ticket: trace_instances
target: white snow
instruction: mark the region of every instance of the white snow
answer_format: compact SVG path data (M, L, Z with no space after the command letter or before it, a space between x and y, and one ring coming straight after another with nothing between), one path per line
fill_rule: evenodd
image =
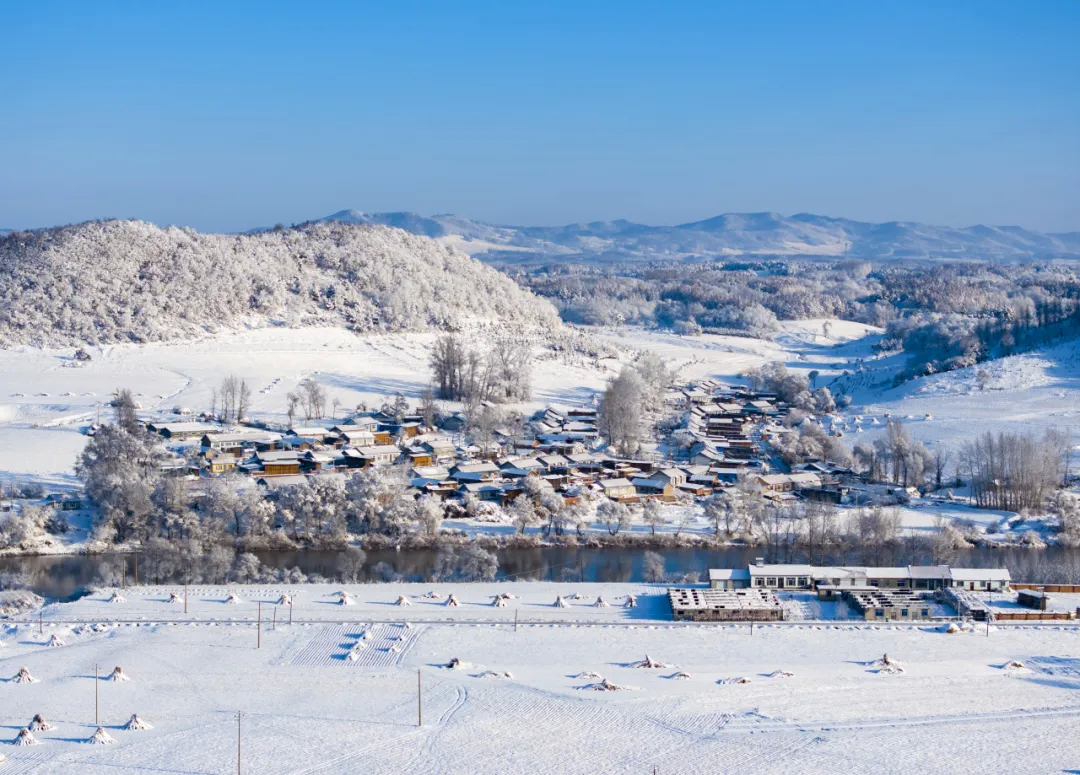
M1073 624L1038 627L1001 625L996 631L943 638L934 623L887 626L838 621L755 626L671 623L660 591L637 584L514 584L521 624L514 631L512 610L489 606L507 583L458 585L459 609L423 597L419 584L344 585L357 604L347 608L325 604L343 585L242 588L246 600L277 600L285 591L295 599L294 624L263 625L261 647L257 649L254 605L223 610L224 587L191 586L188 616L167 601L167 588L129 587L126 607L108 606L106 593L42 609L46 637L55 632L70 640L67 649L43 649L36 612L1 624L10 648L0 654L0 675L12 676L22 664L45 680L40 684L0 683L0 722L13 732L38 712L55 724L33 748L6 747L9 769L43 775L170 771L235 772L236 710L243 711L243 771L279 775L305 772L323 775L467 772L471 775L556 775L567 771L610 775L653 770L675 773L739 772L829 774L838 772L911 773L1003 772L1033 775L1076 768L1071 740L1080 714L1080 628ZM87 665L123 664L138 680L123 684L100 683L101 724L115 745L82 745L96 730ZM551 607L551 600L576 591L590 601L638 596L637 608ZM678 664L692 679L672 679L673 671L626 668L647 653ZM871 663L887 653L905 673L882 678ZM154 729L133 732L123 727L135 711L154 721ZM359 660L345 659L364 631L373 633ZM424 725L416 726L417 670L421 675ZM780 666L798 679L761 680ZM604 680L627 691L582 690ZM444 670L451 657L480 668ZM400 594L415 601L408 609L392 605ZM112 625L103 631L79 629L86 622ZM1027 670L1002 670L1012 660L1023 662Z

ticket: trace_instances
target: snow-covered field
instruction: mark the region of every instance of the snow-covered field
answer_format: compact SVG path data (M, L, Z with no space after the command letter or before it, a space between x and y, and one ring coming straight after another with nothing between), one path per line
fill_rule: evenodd
M46 609L41 633L35 616L16 626L0 624L0 676L11 678L26 666L38 683L0 682L0 722L10 739L39 712L56 728L35 733L39 746L1 746L4 773L226 773L236 771L237 711L241 711L243 773L357 773L663 773L1048 773L1076 768L1074 735L1080 712L1080 630L1071 627L1017 628L946 635L935 625L891 627L856 624L775 626L672 625L656 607L619 608L624 595L658 591L635 585L520 584L436 586L442 600L422 601L427 585L346 586L354 605L335 604L338 587L189 589L189 621L154 623L151 619L185 620L182 604L165 602L176 587L125 589L126 602L107 603L105 593ZM131 680L97 682L102 723L115 745L85 745L94 732L94 665L104 678L118 665ZM297 593L294 625L277 601L283 592ZM128 619L121 625L60 624L59 619ZM905 672L888 675L873 663L887 653ZM155 728L141 732L121 729L134 712ZM258 599L264 601L260 650L253 620ZM490 594L517 594L502 609L489 606ZM576 593L584 599L557 610L549 602ZM422 687L423 726L417 726L417 673ZM647 655L665 668L632 668ZM604 678L624 691L592 691ZM392 605L398 593L411 596L411 608ZM513 614L544 623L513 626ZM446 607L447 593L454 593L461 606ZM611 608L588 606L602 595ZM226 604L230 590L243 602Z

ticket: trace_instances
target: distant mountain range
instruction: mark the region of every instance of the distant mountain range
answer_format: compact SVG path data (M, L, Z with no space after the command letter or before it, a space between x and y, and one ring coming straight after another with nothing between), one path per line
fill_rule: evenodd
M623 220L590 222L550 227L499 226L452 215L423 216L412 212L365 213L353 210L343 210L317 220L390 226L443 241L479 258L500 263L545 263L556 261L595 263L749 256L849 257L882 260L927 259L969 259L1014 260L1059 258L1080 259L1080 232L1045 234L1013 226L941 227L912 222L871 223L809 214L785 216L774 213L733 213L675 226L651 226Z

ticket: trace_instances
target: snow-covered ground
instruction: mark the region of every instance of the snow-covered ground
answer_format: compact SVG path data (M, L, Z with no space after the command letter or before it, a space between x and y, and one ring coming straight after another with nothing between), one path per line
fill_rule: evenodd
M164 602L176 587L126 589L127 602L106 604L104 594L47 608L40 633L36 621L0 628L0 676L10 678L25 666L39 683L0 682L0 722L10 739L39 712L56 728L35 733L39 746L0 746L8 758L3 773L224 773L236 771L237 711L241 711L243 771L268 775L310 773L499 773L784 773L1044 773L1075 769L1075 729L1080 713L1080 631L1073 627L1009 628L945 635L937 625L890 627L858 624L765 626L678 625L649 618L659 612L617 607L620 596L648 591L638 585L522 584L436 586L461 600L457 609L418 599L430 586L347 586L355 605L333 604L338 587L233 588L243 603L225 604L229 588L191 588L189 610L200 622L151 623L150 618L184 619L182 604ZM101 722L116 744L96 747L83 742L94 734L94 665L105 678L119 665L131 680L97 682ZM140 617L145 621L93 627L56 620ZM299 592L293 625L286 624L286 607L274 604L283 591ZM900 674L883 673L874 662L886 654L904 668ZM141 732L121 729L134 712L155 728ZM255 601L264 600L261 648L256 649ZM542 607L548 622L513 627L513 612L534 620ZM586 600L558 610L546 602L576 593ZM499 609L486 604L499 591L520 595ZM643 669L630 666L647 655L666 667ZM422 688L423 726L417 726L417 674ZM401 592L415 600L409 609L391 605ZM592 691L604 679L625 691ZM611 609L584 605L603 594ZM489 618L476 625L461 622L482 613Z

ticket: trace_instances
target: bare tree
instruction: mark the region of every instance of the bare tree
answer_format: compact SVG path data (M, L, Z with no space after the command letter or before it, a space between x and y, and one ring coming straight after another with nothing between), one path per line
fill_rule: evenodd
M246 418L251 405L252 393L251 389L244 379L240 379L237 388L236 411L236 418L238 422Z
M438 410L438 404L436 400L435 391L429 383L421 390L419 410L422 417L425 429L432 429L435 425L435 420Z
M287 395L287 409L286 413L289 420L290 427L293 425L296 414L302 398L295 392L289 392Z

